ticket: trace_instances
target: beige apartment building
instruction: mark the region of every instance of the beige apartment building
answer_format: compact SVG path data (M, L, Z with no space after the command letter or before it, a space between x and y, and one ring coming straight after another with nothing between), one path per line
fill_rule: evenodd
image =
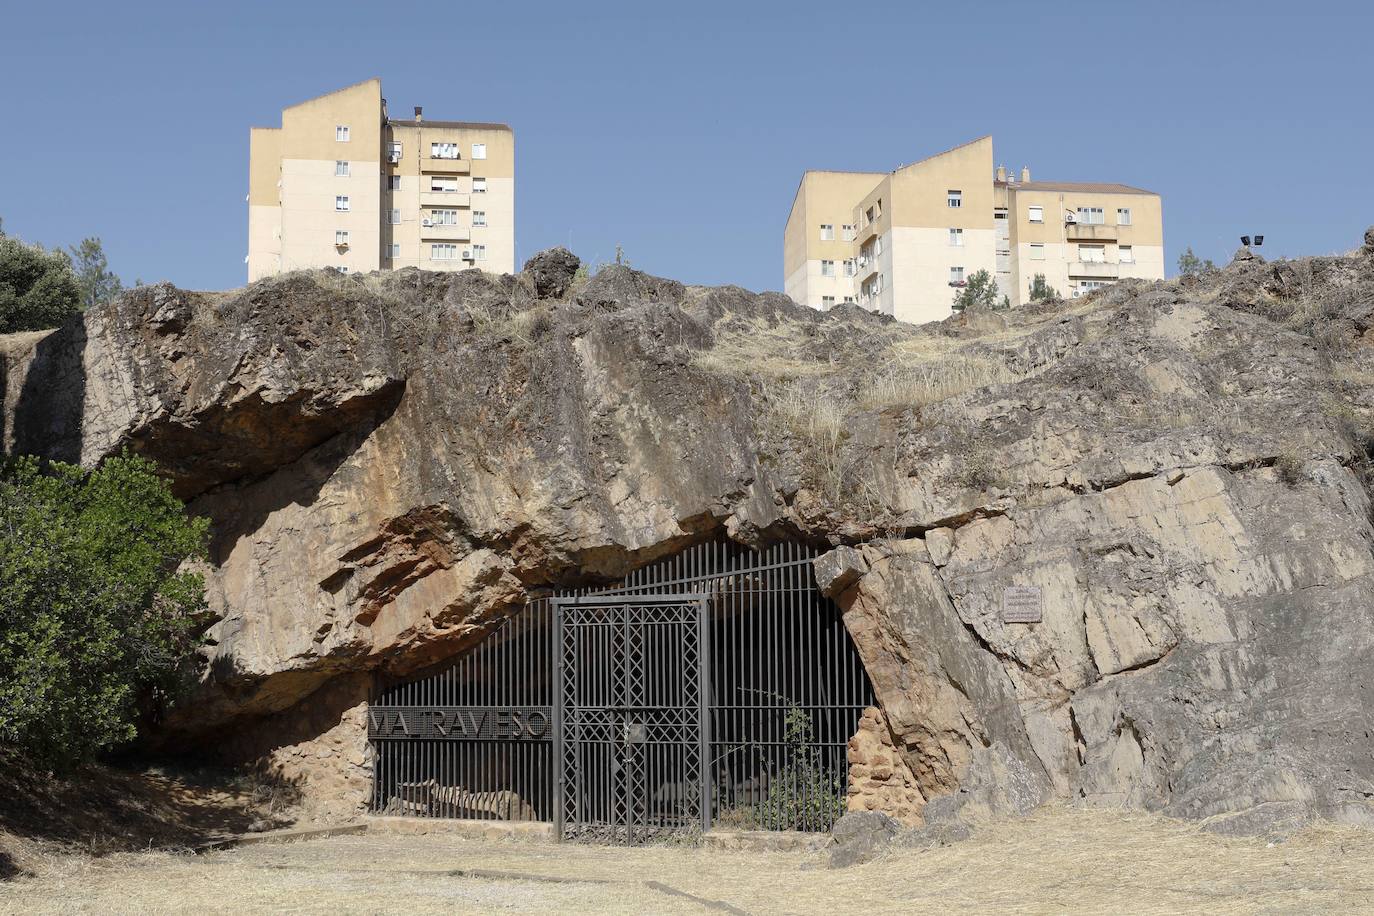
M515 272L513 131L505 124L427 120L418 106L411 121L390 118L379 79L371 79L283 109L280 128L251 128L250 145L248 280L296 269L330 267L349 273L413 266L431 270L459 270L475 267L498 273Z
M847 301L915 324L946 318L957 293L978 270L987 270L1013 305L1028 303L1034 278L1038 273L1064 297L1076 297L1128 277L1163 279L1164 265L1161 200L1157 194L1125 185L1031 180L1028 168L1018 178L994 166L992 138L986 137L887 173L810 171L803 175L784 231L784 291L797 302L822 310Z

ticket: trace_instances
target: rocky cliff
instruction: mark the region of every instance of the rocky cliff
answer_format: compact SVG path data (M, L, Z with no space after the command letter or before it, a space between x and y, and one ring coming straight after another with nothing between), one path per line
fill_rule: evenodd
M1354 256L1269 264L1247 257L1204 277L1151 285L1131 281L1083 300L965 316L918 329L845 308L821 315L774 294L691 287L613 266L583 280L567 252L545 252L514 277L405 271L375 277L293 274L220 295L144 286L52 333L3 340L5 447L91 464L124 447L157 460L192 507L215 523L208 580L217 622L203 688L164 722L164 736L269 756L321 783L362 778L359 707L372 672L412 672L456 652L541 585L610 579L697 540L723 535L751 545L788 537L841 548L818 563L818 577L842 605L878 692L890 738L924 800L948 810L1025 809L1050 797L1159 809L1245 830L1314 816L1374 820L1374 538L1366 478L1374 396L1374 243ZM1044 618L1029 625L1002 621L1005 587L1038 586Z

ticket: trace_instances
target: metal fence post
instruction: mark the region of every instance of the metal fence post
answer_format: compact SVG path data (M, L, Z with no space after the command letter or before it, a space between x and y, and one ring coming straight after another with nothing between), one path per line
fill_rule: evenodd
M710 768L710 703L709 699L710 677L710 644L709 599L703 597L698 603L698 704L699 726L699 771L701 775L700 806L701 829L704 834L711 828L712 784Z
M562 600L556 597L552 601L553 614L552 641L554 680L553 713L553 749L555 778L554 789L554 838L560 843L564 838L566 765L564 749L564 680L565 674L564 625Z

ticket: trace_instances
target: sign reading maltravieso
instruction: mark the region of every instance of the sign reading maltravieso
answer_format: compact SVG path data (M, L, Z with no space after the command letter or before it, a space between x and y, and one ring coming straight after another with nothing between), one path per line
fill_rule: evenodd
M368 713L368 734L370 739L520 740L537 740L550 738L552 714L551 707L407 707L372 707Z

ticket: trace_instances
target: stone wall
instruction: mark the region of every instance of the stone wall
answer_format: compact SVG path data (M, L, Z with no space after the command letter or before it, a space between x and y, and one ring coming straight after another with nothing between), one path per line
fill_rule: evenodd
M884 813L905 824L914 825L921 823L921 812L926 802L916 778L895 746L885 716L877 707L868 707L861 717L854 735L849 739L847 751L849 780L847 806L848 811L876 811Z

